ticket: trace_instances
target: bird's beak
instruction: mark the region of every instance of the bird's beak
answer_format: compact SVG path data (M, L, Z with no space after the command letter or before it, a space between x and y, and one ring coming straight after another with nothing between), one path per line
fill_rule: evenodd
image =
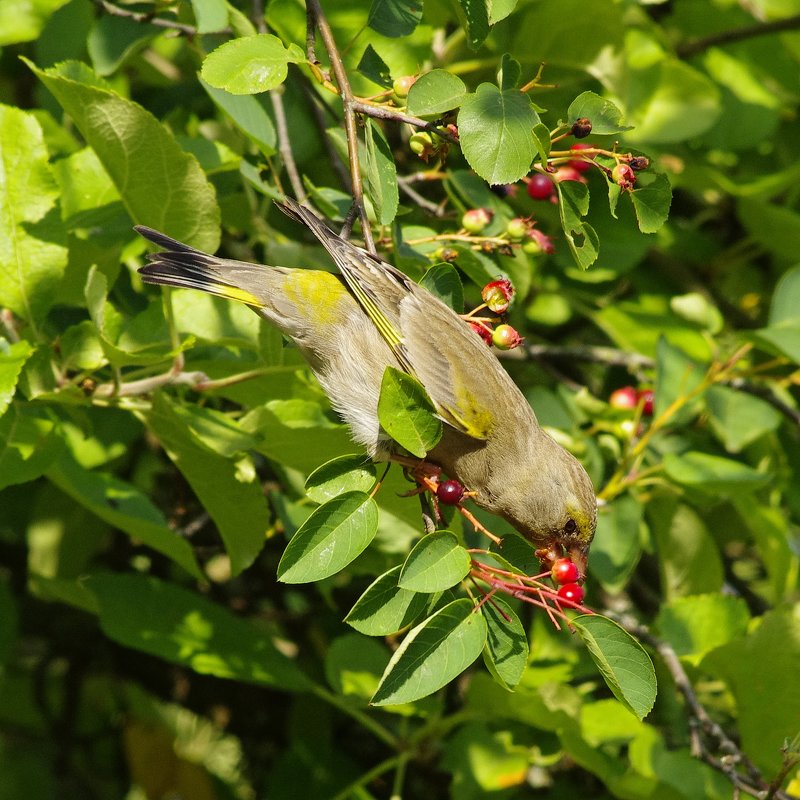
M569 557L578 568L579 574L579 582L583 582L586 577L587 566L588 562L589 544L577 544L568 548L567 552Z

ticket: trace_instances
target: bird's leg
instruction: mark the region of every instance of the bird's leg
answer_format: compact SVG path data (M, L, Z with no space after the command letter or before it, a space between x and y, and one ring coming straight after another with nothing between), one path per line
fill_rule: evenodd
M394 454L389 459L403 466L420 487L420 492L429 491L434 499L434 507L437 520L441 519L438 506L437 490L440 484L442 469L438 465L410 457ZM473 526L475 530L485 535L498 546L502 544L502 538L497 536L490 531L468 510L459 502L454 505L458 510ZM462 497L473 497L477 493L465 490Z

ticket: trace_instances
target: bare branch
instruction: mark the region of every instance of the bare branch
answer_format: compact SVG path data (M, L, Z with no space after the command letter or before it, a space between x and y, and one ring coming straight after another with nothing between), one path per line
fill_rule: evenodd
M714 34L679 45L676 50L678 56L685 59L697 55L714 46L729 44L740 41L765 35L800 29L800 14L792 17L766 22L760 22L753 25Z
M155 16L153 14L137 12L122 8L113 4L107 0L94 0L95 3L101 10L110 15L129 19L142 24L149 24L154 26L177 31L186 36L193 37L198 33L197 29L193 26ZM219 32L230 32L230 29L225 29Z

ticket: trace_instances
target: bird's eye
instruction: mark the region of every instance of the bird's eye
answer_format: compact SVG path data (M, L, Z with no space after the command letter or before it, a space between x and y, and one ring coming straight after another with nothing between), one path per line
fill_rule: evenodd
M577 529L577 524L574 519L570 518L567 521L564 527L564 531L569 534L574 533Z

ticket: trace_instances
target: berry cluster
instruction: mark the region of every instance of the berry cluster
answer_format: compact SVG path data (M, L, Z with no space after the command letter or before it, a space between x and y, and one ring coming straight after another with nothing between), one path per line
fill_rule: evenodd
M577 582L581 577L577 566L568 558L560 558L555 561L551 570L551 576L554 582L559 585L557 593L559 599L570 603L579 604L583 601L585 594L584 590L581 585Z
M514 289L509 279L505 278L500 278L485 285L482 290L483 304L465 316L466 321L488 346L494 346L501 350L509 350L517 347L522 344L523 339L517 331L510 325L503 323L495 325L501 318L475 316L481 309L487 309L497 314L504 314L508 309L514 295Z

